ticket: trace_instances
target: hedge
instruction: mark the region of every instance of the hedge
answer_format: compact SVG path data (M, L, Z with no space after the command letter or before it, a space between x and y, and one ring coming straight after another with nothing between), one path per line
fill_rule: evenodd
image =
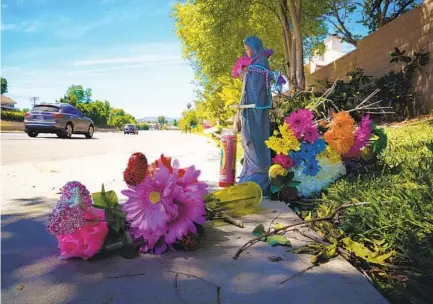
M1 119L7 121L12 121L23 122L24 120L24 114L23 112L13 111L8 111L2 110L1 113Z

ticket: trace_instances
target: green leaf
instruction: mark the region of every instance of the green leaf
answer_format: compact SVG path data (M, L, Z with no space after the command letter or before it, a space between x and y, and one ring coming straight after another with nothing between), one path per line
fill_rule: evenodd
M383 254L383 250L380 250L379 246L376 245L375 251L372 251L360 243L354 241L349 237L345 237L342 241L348 251L354 254L358 257L368 262L381 265L387 265L386 260L391 257L395 253L392 251L388 253Z
M276 245L285 246L291 246L291 245L288 239L285 237L281 235L274 235L267 237L267 243L272 246L278 246Z
M286 176L285 175L286 180L292 180L294 177L294 172L293 171L289 171Z
M296 187L302 183L298 181L291 181L290 183L286 184L288 187Z
M274 185L271 185L270 189L271 193L276 193L280 191L280 188Z
M118 199L117 195L114 191L110 191L106 192L103 184L102 187L101 192L92 193L92 195L93 201L95 206L100 207L105 209L108 208L113 207L118 205Z
M265 234L265 229L263 225L264 224L261 224L259 225L254 229L252 233L255 237L259 237Z

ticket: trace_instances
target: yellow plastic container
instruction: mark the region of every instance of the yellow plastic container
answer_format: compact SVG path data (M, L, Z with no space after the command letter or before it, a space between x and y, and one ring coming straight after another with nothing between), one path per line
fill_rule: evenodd
M236 185L214 192L215 197L223 203L233 203L233 206L240 208L249 206L253 207L258 205L261 201L263 197L261 187L257 183L253 182L248 182Z

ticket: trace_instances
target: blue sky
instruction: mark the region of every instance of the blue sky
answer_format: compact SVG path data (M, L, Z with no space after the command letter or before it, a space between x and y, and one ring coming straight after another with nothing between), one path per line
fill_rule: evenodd
M40 101L53 102L61 97L71 84L80 84L93 90L93 99L108 100L115 107L121 107L138 118L146 116L156 116L179 117L186 104L194 100L193 70L181 56L181 44L174 32L174 22L169 15L175 1L165 0L2 0L1 41L1 66L2 76L8 80L9 86L8 96L17 101L20 108L30 108L29 97L38 96ZM343 47L346 52L352 50L347 44ZM350 27L360 27L354 23Z
M18 102L18 107L30 107L29 97L37 96L43 101L52 102L61 97L71 84L80 84L93 90L93 99L108 100L115 107L121 107L137 117L162 115L178 117L186 104L194 99L193 71L181 55L181 44L174 32L174 22L169 16L174 1L162 0L2 0L2 76L9 81L9 96Z

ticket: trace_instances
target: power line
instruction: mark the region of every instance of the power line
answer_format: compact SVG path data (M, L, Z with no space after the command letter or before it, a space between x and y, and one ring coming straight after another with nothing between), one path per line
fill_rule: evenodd
M36 104L36 101L40 98L38 97L32 97L31 96L30 101L33 101L33 106L37 105Z

